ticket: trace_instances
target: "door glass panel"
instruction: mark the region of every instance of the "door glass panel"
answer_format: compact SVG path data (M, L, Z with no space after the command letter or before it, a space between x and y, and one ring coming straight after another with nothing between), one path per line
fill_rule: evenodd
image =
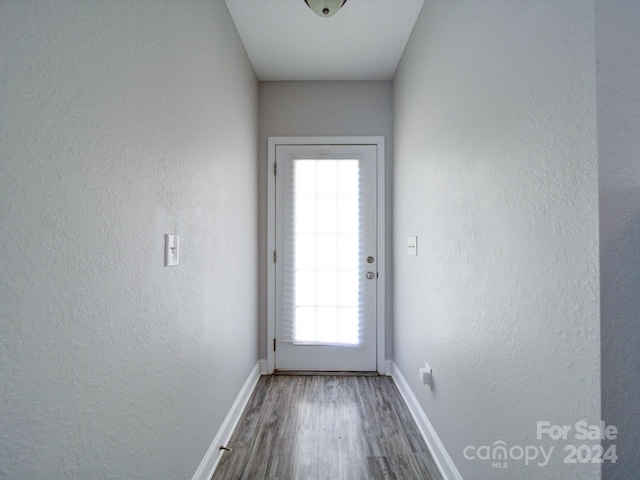
M294 236L293 289L293 343L356 346L361 344L361 312L359 259L361 250L360 219L360 160L327 160L301 159L293 161L293 197Z

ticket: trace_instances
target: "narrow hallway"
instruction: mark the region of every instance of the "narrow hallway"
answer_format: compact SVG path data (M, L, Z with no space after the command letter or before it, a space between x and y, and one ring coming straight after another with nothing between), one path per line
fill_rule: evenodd
M384 376L265 376L260 379L240 422L228 446L232 450L225 452L212 480L249 479L295 479L340 480L377 479L438 480L442 478L413 419L392 379Z

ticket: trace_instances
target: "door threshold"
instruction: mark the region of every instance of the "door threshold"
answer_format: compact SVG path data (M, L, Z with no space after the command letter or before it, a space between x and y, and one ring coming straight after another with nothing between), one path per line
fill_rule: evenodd
M375 371L327 371L305 370L274 370L273 375L282 376L372 376L379 376L379 373Z

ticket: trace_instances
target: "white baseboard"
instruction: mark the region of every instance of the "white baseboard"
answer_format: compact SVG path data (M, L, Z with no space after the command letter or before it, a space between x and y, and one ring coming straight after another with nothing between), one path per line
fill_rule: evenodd
M269 373L268 370L268 363L266 359L263 359L258 361L259 367L260 375L266 375Z
M251 396L261 374L261 362L259 361L253 368L239 393L222 425L212 442L201 463L191 480L210 480L221 458L223 452L220 450L220 446L225 446L229 441Z
M392 361L392 371L391 375L396 384L410 411L442 475L445 480L463 480L455 465L444 447L410 387L402 374L396 364Z
M385 370L384 374L387 376L391 376L393 372L393 368L394 362L391 360L385 360L384 366Z

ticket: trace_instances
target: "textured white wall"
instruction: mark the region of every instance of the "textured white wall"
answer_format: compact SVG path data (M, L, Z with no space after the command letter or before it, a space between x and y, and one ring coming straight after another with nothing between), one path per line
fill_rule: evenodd
M385 137L385 157L387 197L386 211L387 221L386 240L387 246L386 269L387 274L386 293L386 357L392 359L392 261L391 248L392 234L391 230L392 218L391 200L392 170L392 94L390 82L355 82L260 82L259 135L259 160L260 236L263 240L260 247L260 276L262 280L259 294L260 304L260 319L259 350L260 358L266 358L267 324L266 314L267 296L266 288L267 266L267 188L270 177L267 167L267 140L269 136L364 136L381 135Z
M564 465L563 443L536 440L536 420L571 425L580 420L599 421L600 393L598 258L598 200L596 134L594 24L593 2L558 2L428 1L424 5L394 80L394 234L395 272L394 321L395 359L464 479L596 479L601 474L599 465ZM507 470L492 469L491 462L465 460L463 450L466 446L492 445L501 439L509 446L556 446L549 466L524 466L524 461L509 461ZM426 360L434 370L434 392L419 385L417 370ZM418 235L419 257L406 254L407 235Z
M161 1L4 1L0 3L1 88L0 191L1 238L0 253L0 479L173 479L191 478L257 359L257 224L256 165L258 84L223 1L163 2ZM182 257L180 267L163 268L163 234L181 234Z
M640 197L640 1L617 2L597 1L595 11L597 70L598 137L600 202L601 333L602 339L602 416L605 421L618 427L620 437L614 441L620 458L616 464L606 464L603 469L603 480L638 478L640 474L640 456L637 449L640 444L640 387L637 381L640 362Z

